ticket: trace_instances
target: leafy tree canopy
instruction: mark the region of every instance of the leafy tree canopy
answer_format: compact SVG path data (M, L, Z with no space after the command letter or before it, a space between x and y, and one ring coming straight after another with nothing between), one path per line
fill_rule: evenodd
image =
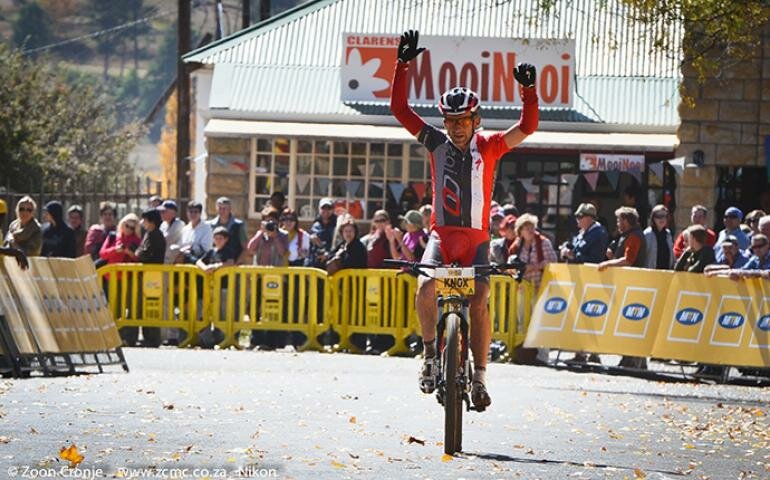
M102 185L122 180L133 171L133 166L128 163L127 158L142 132L138 124L132 122L120 127L113 103L95 84L67 77L67 73L43 60L31 59L0 45L0 115L0 185L10 181L11 189L23 191L38 187L42 183L47 190L62 188L72 192L88 191L96 181Z

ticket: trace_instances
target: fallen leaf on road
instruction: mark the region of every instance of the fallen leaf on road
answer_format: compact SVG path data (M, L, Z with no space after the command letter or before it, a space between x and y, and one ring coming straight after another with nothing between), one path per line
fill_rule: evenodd
M70 461L70 468L74 468L81 463L84 459L83 455L80 454L75 444L73 444L68 447L61 447L59 454L59 459Z
M425 440L423 440L416 438L410 435L407 441L408 444L416 443L424 446L425 444Z
M642 469L636 468L634 470L634 478L637 479L643 479L647 477L646 473L641 470Z
M337 460L333 460L332 459L331 464L334 468L344 468L345 466L345 465L341 463L336 461Z
M349 423L356 424L357 422L356 416L351 416L349 419Z
M174 405L169 403L170 404L165 404L164 403L163 408L167 410L172 410L176 407Z
M453 455L443 454L441 458L441 461L444 462L448 462L453 460Z

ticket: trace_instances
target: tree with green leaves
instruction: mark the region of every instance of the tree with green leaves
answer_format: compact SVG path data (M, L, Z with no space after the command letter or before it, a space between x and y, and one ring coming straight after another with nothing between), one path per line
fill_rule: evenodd
M770 20L770 1L764 0L596 0L597 8L615 8L619 5L627 7L625 16L638 26L638 35L651 38L652 53L661 52L671 57L681 59L683 69L691 68L701 81L708 77L721 77L724 71L736 64L756 56L761 44L761 35ZM684 25L685 37L680 45L669 42L666 27L673 24ZM546 19L561 2L571 2L571 0L538 0L540 18ZM636 37L634 41L642 40Z
M48 44L52 42L54 38L51 28L51 21L46 12L37 2L32 1L24 4L20 7L12 23L13 34L12 39L14 45L25 50L31 50Z
M97 47L97 52L103 56L103 76L105 80L108 78L110 62L110 57L116 50L126 39L125 30L113 31L108 30L130 21L130 16L131 12L126 8L127 6L124 1L89 0L86 6L86 15L89 19L89 24L95 31L104 33L94 37Z
M40 185L47 190L61 189L75 193L89 190L96 179L103 185L115 184L133 173L133 166L127 162L129 151L134 147L142 131L136 123L119 126L113 102L101 92L98 85L68 79L62 70L50 65L47 61L31 59L0 45L0 101L3 107L0 111L0 182L4 186L9 182L12 190L27 191Z

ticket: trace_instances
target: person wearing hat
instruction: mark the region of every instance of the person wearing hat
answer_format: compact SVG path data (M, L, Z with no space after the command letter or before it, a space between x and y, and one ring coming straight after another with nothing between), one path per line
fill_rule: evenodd
M749 248L750 242L748 236L744 233L740 227L743 216L743 212L736 207L728 207L725 211L723 220L725 227L718 235L715 248L716 260L721 263L724 258L722 244L727 235L732 235L738 240L738 246L740 250L745 250Z
M402 259L409 261L420 261L427 245L428 235L425 231L424 227L422 214L416 210L410 210L404 215L406 232L399 240Z
M607 247L609 243L609 237L606 228L597 221L597 209L592 203L581 203L575 211L575 216L579 229L578 233L569 241L562 245L560 249L560 257L568 263L581 264L587 263L596 264L600 263L605 260Z
M310 251L304 266L325 269L326 262L327 258L333 247L333 239L336 228L337 218L334 212L334 203L332 199L324 197L319 201L319 213L311 227L310 232Z
M704 271L707 275L711 276L730 269L741 269L748 261L750 256L744 251L739 248L737 238L733 235L727 235L721 244L723 257L721 261L715 260L715 263L707 266Z
M166 246L166 252L164 258L164 264L171 264L175 263L177 258L180 254L179 246L182 235L182 231L185 225L183 221L177 217L178 208L176 202L172 200L165 200L159 208L162 220L160 230L164 237Z
M501 238L501 230L500 225L505 216L502 211L499 205L496 207L492 207L490 215L490 237L491 241Z
M248 242L248 238L245 225L243 221L236 218L232 213L232 201L227 197L223 196L216 199L217 216L208 222L213 232L218 226L223 226L228 229L229 234L228 241L226 248L231 249L233 256L237 259L235 263L242 263L242 257Z
M490 242L490 262L500 265L505 264L509 256L510 250L517 237L515 225L517 217L513 215L507 215L501 220L499 228L499 238L495 239Z
M46 204L44 208L47 225L43 228L42 235L42 243L41 256L48 257L53 257L76 258L76 248L75 235L72 229L68 226L64 220L64 212L62 204L57 201L51 201Z

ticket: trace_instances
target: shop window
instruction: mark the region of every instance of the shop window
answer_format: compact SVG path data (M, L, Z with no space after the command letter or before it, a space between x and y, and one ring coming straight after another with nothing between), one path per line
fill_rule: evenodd
M296 165L291 166L290 142L283 139L257 138L251 171L254 200L252 214L258 213L276 187L289 192L289 173L294 171L293 206L304 221L316 216L318 203L322 197L331 197L359 219L369 219L377 209L385 209L394 214L419 206L425 196L430 194L428 158L427 153L422 146L410 143L362 142L315 140L290 140L296 142Z
M494 197L500 204L513 203L521 213L527 212L535 215L540 219L539 229L557 245L568 239L574 229L572 225L574 221L571 215L574 208L573 191L578 175L578 156L557 156L523 155L510 153L501 158Z

